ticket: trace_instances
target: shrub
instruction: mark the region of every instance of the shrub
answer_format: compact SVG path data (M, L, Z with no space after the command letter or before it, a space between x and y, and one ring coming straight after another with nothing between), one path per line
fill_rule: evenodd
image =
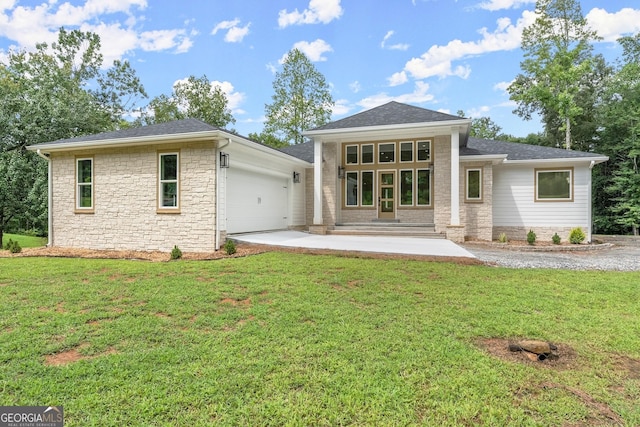
M182 256L182 251L179 249L177 245L174 245L174 247L171 252L171 260L176 260L181 258Z
M4 245L4 249L7 250L12 253L20 253L22 249L19 243L19 242L11 240L10 238Z
M552 242L557 245L561 243L561 239L559 235L556 232L552 237Z
M532 230L530 230L527 234L527 241L529 245L534 245L536 240L536 233Z
M236 253L237 250L234 241L232 240L227 239L224 245L224 249L226 254L228 255L232 255Z
M573 244L579 244L583 242L585 240L586 236L584 232L580 227L576 227L571 230L569 237L569 241Z
M508 238L506 234L504 232L500 234L498 240L501 243L506 243L508 242Z

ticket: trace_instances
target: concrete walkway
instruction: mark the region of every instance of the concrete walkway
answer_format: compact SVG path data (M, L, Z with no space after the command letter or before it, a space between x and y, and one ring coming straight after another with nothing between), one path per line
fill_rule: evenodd
M388 237L329 235L318 235L295 231L275 231L258 233L230 235L229 238L237 241L258 244L277 246L316 249L322 249L397 254L476 258L472 253L448 240L411 237Z

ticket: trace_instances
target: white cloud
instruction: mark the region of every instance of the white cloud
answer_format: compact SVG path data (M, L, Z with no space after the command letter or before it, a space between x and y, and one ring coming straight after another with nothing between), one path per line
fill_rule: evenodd
M391 30L386 33L381 43L381 48L385 49L394 50L399 50L406 51L411 46L408 44L403 44L399 43L399 44L386 45L387 40L394 34L394 30Z
M147 0L87 0L79 5L72 5L68 2L59 4L54 0L43 2L35 6L22 6L12 0L0 0L0 36L15 42L17 48L29 50L35 49L36 43L44 42L49 43L56 41L59 28L63 26L69 30L77 29L94 32L100 36L105 66L109 66L114 59L119 59L127 53L137 49L158 51L169 50L178 53L187 52L192 46L191 34L185 29L159 29L143 31L141 24L145 17L139 13L147 8ZM118 16L107 24L106 20L112 16L123 14L125 18Z
M393 96L383 92L360 100L357 104L366 109L372 108L386 103L391 101L395 101L403 103L415 104L419 104L432 101L434 98L433 94L428 93L429 88L429 84L416 80L414 89L411 93Z
M361 84L358 82L360 81L355 81L351 83L350 82L349 87L353 93L358 93L361 89Z
M498 90L501 91L506 92L508 88L513 82L513 80L509 82L502 82L496 83L493 87L494 90Z
M515 9L527 4L531 4L536 2L536 0L487 0L477 5L477 7L483 9L491 11L495 11L514 8Z
M442 77L455 76L465 79L469 77L471 70L468 65L460 65L454 66L453 62L474 56L492 52L512 50L520 47L523 29L535 21L535 14L531 11L524 11L521 17L514 26L509 18L501 18L496 21L497 25L495 31L489 32L486 28L482 28L478 31L482 38L478 40L465 42L458 40L454 40L443 46L434 45L418 58L413 58L406 63L402 72L396 73L389 79L390 83L399 84L403 77L401 73L407 74L416 79L422 79L434 76Z
M389 83L389 86L397 86L405 83L409 80L405 71L401 71L401 72L394 73L392 76L387 79Z
M333 51L333 49L328 43L321 39L318 39L312 42L301 41L294 44L293 47L294 49L298 49L308 57L310 61L315 62L322 62L327 60L327 56L323 56L324 53ZM285 53L279 61L280 64L283 64L286 58L288 53Z
M480 106L482 107L472 108L465 115L469 118L475 118L486 117L491 110L492 109L488 106Z
M291 25L314 24L321 23L326 24L335 19L339 19L343 12L340 2L342 0L310 0L308 8L301 12L296 9L289 13L285 8L279 12L278 22L279 28L284 28Z
M587 21L590 25L605 41L612 42L623 36L638 33L640 30L640 9L624 8L617 12L610 13L603 9L599 8L594 8L585 17Z
M348 113L352 110L352 108L349 104L349 101L345 99L341 99L336 101L332 109L332 116L342 116Z
M241 42L244 38L249 32L249 28L252 23L249 23L243 27L237 26L240 24L240 20L237 18L231 21L223 21L217 24L213 29L211 33L212 35L216 35L218 31L223 30L227 31L225 35L224 40L231 43L237 42Z

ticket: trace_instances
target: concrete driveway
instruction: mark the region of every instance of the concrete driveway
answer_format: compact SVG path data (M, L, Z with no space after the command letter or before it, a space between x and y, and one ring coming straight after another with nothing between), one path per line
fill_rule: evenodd
M288 247L315 249L323 249L395 254L476 258L471 252L446 239L436 239L412 237L396 237L386 236L382 237L366 236L322 235L311 234L304 232L286 230L288 231L279 231L245 234L230 235L229 238L242 242Z

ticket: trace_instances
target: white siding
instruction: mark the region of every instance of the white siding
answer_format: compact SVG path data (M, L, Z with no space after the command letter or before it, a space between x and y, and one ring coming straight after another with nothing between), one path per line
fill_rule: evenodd
M549 168L549 164L541 165L499 165L494 167L493 182L493 227L505 226L544 227L582 227L590 230L589 217L589 210L591 205L589 199L589 179L591 171L586 165L553 164L553 168L574 168L573 184L574 198L573 202L535 202L535 168Z

